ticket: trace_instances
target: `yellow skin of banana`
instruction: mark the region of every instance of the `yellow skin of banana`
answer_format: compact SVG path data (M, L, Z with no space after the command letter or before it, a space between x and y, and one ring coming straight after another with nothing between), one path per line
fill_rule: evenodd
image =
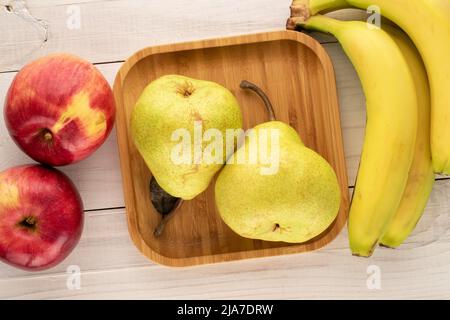
M429 198L435 179L431 158L430 143L430 100L429 85L425 67L419 53L412 42L405 33L385 23L381 27L387 32L399 47L403 54L411 70L415 84L418 102L418 128L413 162L410 169L407 185L402 200L395 216L379 242L384 246L395 248L402 244L407 237L411 234L423 213L425 207Z
M412 232L423 213L434 183L434 177L430 146L430 93L428 79L423 62L417 49L405 33L383 22L382 28L387 31L402 51L412 71L417 93L419 106L419 116L418 131L414 159L410 171L407 185L400 205L394 219L390 224L386 232L379 242L383 245L394 248L399 246ZM326 12L349 7L351 2L356 7L364 8L369 4L357 5L356 1L334 0L294 0L293 7L301 8L303 17L320 12ZM444 2L450 3L449 0L424 2L439 10L442 16L447 16L447 22L450 18L448 7ZM408 0L408 5L420 6L425 4L418 1L412 3ZM377 1L376 4L386 6L386 1L382 2ZM444 36L446 28L442 30ZM435 167L437 162L435 156ZM446 43L444 40L441 44Z
M435 173L450 174L450 64L448 60L450 56L450 0L341 0L293 0L293 7L306 7L312 15L321 12L325 12L348 7L357 7L365 10L370 6L379 6L382 15L396 23L407 33L414 43L422 56L427 72L430 84L431 94L431 146L433 166Z
M298 21L298 27L330 33L337 38L357 71L366 97L367 113L367 122L364 142L357 179L350 209L348 226L350 247L353 254L360 256L370 256L374 248L394 217L400 204L406 185L413 158L416 139L418 118L418 103L412 74L399 48L386 32L376 28L369 29L366 23L355 21L340 21L319 15L310 17L306 22Z

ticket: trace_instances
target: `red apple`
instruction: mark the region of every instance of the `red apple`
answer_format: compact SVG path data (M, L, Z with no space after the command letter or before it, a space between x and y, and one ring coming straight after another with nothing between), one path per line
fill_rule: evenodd
M27 270L42 270L55 266L68 256L78 242L82 232L83 222L83 206L79 195L69 178L59 171L49 167L38 165L18 166L0 173L0 260L17 267Z
M113 126L115 114L115 105L113 96L110 86L102 75L91 63L73 55L63 54L54 54L42 58L28 64L17 74L8 91L5 103L4 114L7 127L11 136L19 147L27 154L36 161L53 166L65 165L79 161L87 157L93 152L105 141Z

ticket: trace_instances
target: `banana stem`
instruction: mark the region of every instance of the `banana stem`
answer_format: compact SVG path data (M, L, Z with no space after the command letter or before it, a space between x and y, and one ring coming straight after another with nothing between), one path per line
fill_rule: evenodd
M350 7L350 6L346 0L294 0L290 8L291 12L290 18L288 19L286 27L290 30L294 30L298 26L300 26L313 16L319 13L324 14L333 11Z
M268 112L270 121L275 121L276 119L275 113L272 105L269 99L262 89L257 86L254 84L246 80L244 80L240 83L240 87L243 89L249 89L255 92L263 101L267 111Z

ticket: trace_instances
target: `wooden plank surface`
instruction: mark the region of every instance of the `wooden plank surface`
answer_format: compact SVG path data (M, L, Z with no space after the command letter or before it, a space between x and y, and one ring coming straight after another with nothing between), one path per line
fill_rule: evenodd
M357 259L349 254L346 231L327 247L319 251L311 253L182 269L172 269L158 266L145 259L132 244L129 238L126 224L115 136L115 132L95 155L79 164L63 168L74 181L81 193L87 210L85 230L80 244L65 262L55 268L39 273L28 273L0 264L0 298L279 298L450 298L450 180L437 181L425 214L414 234L400 250L379 249L371 259ZM0 101L3 101L10 82L19 68L31 59L53 52L65 51L80 55L95 63L111 84L122 61L136 50L149 45L282 29L289 12L290 0L211 1L207 0L194 0L186 7L183 0L175 0L170 2L141 0L34 0L24 1L33 17L46 20L49 27L48 40L43 44L40 31L27 20L7 11L4 6L18 1L0 0ZM316 36L324 45L334 64L340 104L349 185L353 186L361 150L365 121L364 98L356 73L343 52L332 37ZM0 170L19 164L32 162L9 140L4 124L0 120ZM66 268L71 265L79 266L82 273L80 290L68 290ZM369 290L366 284L368 277L367 268L370 264L380 267L381 290ZM80 9L81 29L67 29L68 18L74 6ZM334 15L346 19L360 18L365 15L353 10Z
M0 7L0 51L2 55L0 62L0 72L16 70L29 60L56 51L65 51L77 54L93 62L108 62L122 60L143 47L152 45L259 32L263 31L284 29L291 0L252 0L240 1L218 0L213 1L203 0L190 1L188 6L185 0L173 0L169 2L152 0L76 1L59 0L55 1L36 1L24 1L29 4L29 12L32 17L45 21L48 26L48 39L44 42L44 31L29 19L24 19ZM334 16L359 19L366 15L359 10L348 10L333 14ZM320 35L321 41L333 41L332 37ZM75 17L79 17L80 25L73 23ZM16 1L1 0L5 3L22 2Z
M85 230L80 244L68 259L52 270L32 274L5 266L0 267L0 298L162 298L170 299L183 298L203 299L208 298L241 298L245 299L280 298L327 298L380 299L403 298L450 298L448 270L448 262L450 258L450 181L439 181L434 190L424 216L414 234L400 250L379 248L371 259L363 259L351 256L347 244L347 234L345 229L336 240L326 247L315 252L272 258L266 258L179 269L163 267L150 263L133 247L126 231L125 214L123 210L100 211L87 213ZM80 266L81 274L81 290L67 290L66 283L68 276L65 269L71 265ZM369 290L366 285L368 277L367 268L374 265L380 268L381 290Z

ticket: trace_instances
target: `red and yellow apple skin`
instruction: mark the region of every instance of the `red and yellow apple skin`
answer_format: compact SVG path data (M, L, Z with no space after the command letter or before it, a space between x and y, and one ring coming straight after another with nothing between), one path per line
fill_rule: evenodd
M69 178L56 169L40 165L18 166L0 173L0 260L13 266L30 271L36 271L50 268L56 265L66 258L79 241L83 226L83 206L79 194Z
M5 103L4 116L9 133L19 147L27 154L36 161L53 166L65 165L80 161L90 155L105 141L113 126L115 114L115 104L111 88L106 80L102 75L91 63L73 55L63 54L55 54L44 57L32 62L21 69L14 79L8 91Z

